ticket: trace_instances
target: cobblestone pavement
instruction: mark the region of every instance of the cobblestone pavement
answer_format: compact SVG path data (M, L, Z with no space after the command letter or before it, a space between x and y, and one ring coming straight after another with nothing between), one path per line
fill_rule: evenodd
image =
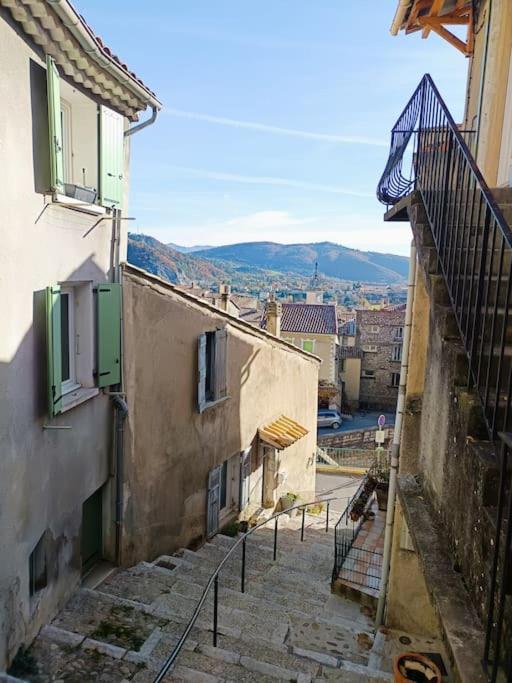
M300 539L300 517L281 518L277 561L273 562L273 525L256 531L247 541L246 592L240 593L241 556L237 549L225 565L219 580L219 636L217 648L212 644L213 596L211 591L174 667L164 680L209 683L259 681L314 681L339 680L345 683L391 681L389 664L373 652L374 634L370 610L330 592L333 547L332 529L325 533L325 516L307 514L304 543ZM94 590L81 588L51 623L42 629L26 656L27 670L22 678L30 683L127 683L150 683L180 637L210 576L236 539L219 535L195 552L186 549L112 574Z

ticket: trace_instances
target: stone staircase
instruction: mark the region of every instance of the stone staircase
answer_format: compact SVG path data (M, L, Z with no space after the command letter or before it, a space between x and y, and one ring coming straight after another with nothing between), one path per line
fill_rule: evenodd
M273 563L273 523L256 531L247 540L246 593L240 593L241 552L237 550L228 561L219 578L219 625L218 648L212 645L213 591L209 595L174 667L164 680L208 683L258 681L295 681L299 682L339 680L348 683L391 681L391 663L375 637L370 609L331 593L330 587L333 547L333 531L325 532L325 516L307 514L304 541L300 541L301 517L280 517L277 561ZM28 670L20 678L35 683L70 681L75 682L150 683L182 633L211 574L236 539L218 535L195 552L184 549L174 554L113 573L94 589L81 588L52 622L42 630L25 657Z

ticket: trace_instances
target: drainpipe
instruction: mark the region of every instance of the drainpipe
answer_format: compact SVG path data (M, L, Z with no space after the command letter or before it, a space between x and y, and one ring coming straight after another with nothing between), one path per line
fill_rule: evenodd
M402 357L399 389L396 412L395 425L391 452L390 475L387 506L382 573L376 616L376 628L382 625L386 600L387 586L390 568L390 561L394 521L397 479L399 468L399 452L404 413L407 381L413 307L415 291L416 261L416 248L413 240L411 244L406 308Z
M134 134L151 125L156 121L158 113L158 109L154 106L152 108L152 113L149 119L129 128L124 131L124 137L128 137Z
M128 413L128 406L124 390L124 379L123 364L124 360L123 309L123 295L121 287L121 317L120 321L121 335L121 381L114 391L103 391L111 399L115 412L115 452L114 456L115 462L115 563L120 566L122 559L122 537L124 502L123 490L124 482L124 423ZM121 284L120 252L121 230L121 209L114 209L112 219L113 223L112 246L112 282Z

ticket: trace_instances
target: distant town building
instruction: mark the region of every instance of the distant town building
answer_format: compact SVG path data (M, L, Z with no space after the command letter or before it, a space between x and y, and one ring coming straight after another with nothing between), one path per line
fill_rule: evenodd
M392 307L376 310L356 310L356 331L355 346L362 352L359 399L360 406L365 408L381 410L392 410L396 405L400 376L404 324L405 318L405 306Z
M269 299L261 323L262 327L280 336L286 341L303 350L320 357L322 361L319 373L319 406L339 405L338 362L338 329L335 305L325 304L299 304L281 303Z
M342 407L352 410L357 410L359 407L361 375L361 368L363 353L361 349L356 346L356 323L355 319L351 319L343 323L339 328L339 377L341 392L341 399Z

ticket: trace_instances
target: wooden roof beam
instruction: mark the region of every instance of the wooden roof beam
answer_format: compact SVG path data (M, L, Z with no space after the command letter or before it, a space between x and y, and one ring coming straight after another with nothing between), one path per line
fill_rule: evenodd
M435 17L439 15L443 8L446 0L433 0L432 6L428 17ZM422 34L422 38L425 39L427 38L430 32L431 28L428 24L423 29Z
M466 56L472 53L470 51L471 49L470 42L465 43L443 26L443 22L437 18L421 17L418 22L422 25L429 25L432 31L444 39ZM468 20L464 20L462 24L468 24Z

